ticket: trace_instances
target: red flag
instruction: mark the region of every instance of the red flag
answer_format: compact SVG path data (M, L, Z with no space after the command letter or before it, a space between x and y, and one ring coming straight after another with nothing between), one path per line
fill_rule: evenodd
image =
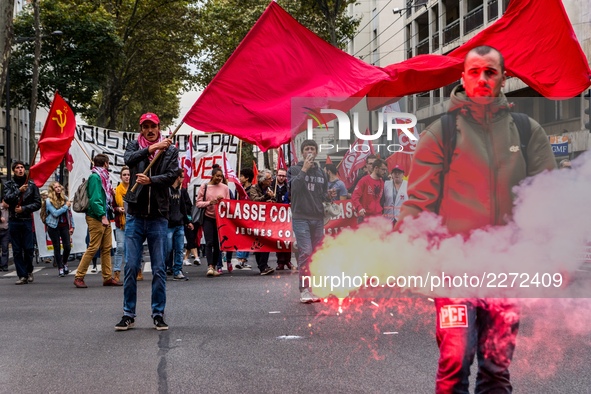
M282 169L287 169L287 168L283 151L282 146L279 146L278 149L277 156L278 154L277 161L277 170Z
M585 55L581 48L561 1L557 0L523 0L511 1L504 15L494 24L483 30L466 43L445 56L435 55L421 55L384 68L392 77L387 81L375 84L368 95L374 97L401 97L409 94L427 91L447 85L460 79L463 68L463 59L470 49L480 45L489 45L499 50L503 55L508 75L516 76L545 97L556 98L567 98L576 96L590 86L591 71ZM369 108L376 108L384 105L378 101L370 103Z
M65 162L66 168L70 173L73 169L74 160L69 150L68 151L65 156Z
M292 140L290 142L290 150L291 158L290 156L291 165L295 165L298 162L297 155L295 147L295 143L292 138Z
M74 138L76 123L75 115L71 109L61 96L56 92L49 113L39 140L38 147L41 157L38 163L34 164L30 169L29 174L30 179L39 187L43 185L59 165L69 149Z
M338 168L338 172L340 179L344 182L347 189L348 189L353 185L359 169L365 166L365 160L369 155L374 153L373 145L370 140L368 141L362 140L358 138L351 148L344 156Z
M224 165L224 172L226 179L234 183L236 187L236 191L238 194L238 199L243 200L248 200L249 198L246 192L238 178L234 170L231 166L225 152L223 153Z
M217 132L222 131L254 144L265 150L278 146L290 140L292 124L291 101L293 97L348 97L356 95L363 96L367 86L390 77L381 68L370 65L344 52L324 41L300 24L275 2L271 2L269 6L182 120L189 125L205 132ZM302 125L306 120L305 113L298 113ZM240 119L237 123L228 119Z
M333 164L332 160L331 160L330 156L327 155L326 159L325 164Z
M258 181L258 169L256 163L257 162L253 160L253 171L254 175L253 179L253 183L257 183Z
M184 159L183 168L184 177L182 185L183 188L187 188L191 180L193 173L193 166L192 161L193 151L193 147L192 143L193 139L193 133L191 132L189 140L187 145Z

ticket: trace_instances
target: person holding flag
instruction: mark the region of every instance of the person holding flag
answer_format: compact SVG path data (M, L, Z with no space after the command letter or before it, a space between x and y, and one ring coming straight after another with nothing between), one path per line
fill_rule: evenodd
M153 277L152 282L152 318L156 330L168 330L168 325L164 320L164 313L166 302L166 287L165 254L168 229L169 203L169 189L178 177L178 150L173 146L171 138L163 138L160 127L160 120L155 113L145 113L139 118L140 133L137 139L128 143L124 156L125 163L130 169L130 188L124 197L128 207L125 235L126 241L126 263L124 273L124 299L123 306L124 314L120 322L114 326L116 330L124 331L134 326L136 314L137 292L137 274L141 266L141 259L144 241L147 240Z

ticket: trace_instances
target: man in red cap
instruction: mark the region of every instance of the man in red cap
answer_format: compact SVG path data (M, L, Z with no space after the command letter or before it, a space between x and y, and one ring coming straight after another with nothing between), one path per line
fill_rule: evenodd
M140 133L137 140L128 142L124 156L125 165L130 168L130 185L124 199L127 204L127 218L125 232L125 243L126 263L124 271L124 315L119 323L115 326L116 330L124 331L134 326L136 312L137 290L137 275L140 268L144 241L147 239L153 276L152 285L152 316L155 328L159 330L169 329L163 318L166 301L165 253L168 228L169 202L169 189L178 177L178 152L171 139L161 137L160 120L155 113L146 113L140 117ZM135 185L138 189L133 191Z

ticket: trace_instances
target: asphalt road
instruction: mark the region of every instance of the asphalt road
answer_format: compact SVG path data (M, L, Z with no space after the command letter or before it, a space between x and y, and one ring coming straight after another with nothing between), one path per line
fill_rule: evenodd
M205 278L205 266L185 267L190 280L185 282L168 281L166 319L171 328L167 331L156 332L150 318L150 272L139 285L136 329L116 333L114 326L122 316L122 288L102 287L100 274L87 274L88 289L75 289L72 275L60 279L51 264L36 265L35 283L15 287L15 271L0 273L0 393L377 393L433 393L438 351L434 337L434 307L430 300L423 298L345 300L340 314L335 300L303 306L298 301L297 272L261 277L253 271L239 271L216 278ZM591 305L587 300L570 301L531 302L524 310L516 352L511 370L515 393L591 393L591 353L590 349ZM270 266L275 266L273 254Z

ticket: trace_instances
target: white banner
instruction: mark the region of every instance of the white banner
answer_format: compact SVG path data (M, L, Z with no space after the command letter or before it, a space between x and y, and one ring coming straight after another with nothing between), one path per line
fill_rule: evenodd
M90 159L100 153L108 155L110 159L109 171L113 189L117 186L120 180L120 172L123 165L125 148L128 142L137 139L138 133L121 132L88 125L78 125L76 129L75 140L72 144L70 150L73 160L73 168L69 175L69 184L65 186L69 192L69 198L72 198L79 184L90 175L91 163ZM234 136L223 134L210 134L193 132L193 161L194 165L193 176L188 188L189 194L193 201L199 187L203 182L208 182L211 178L211 172L213 164L218 164L224 169L224 161L223 154L226 153L227 157L234 169L236 168L238 148L238 139ZM80 253L86 250L86 234L87 230L85 214L73 212L76 227L72 241L72 253ZM53 256L53 248L48 245L48 237L44 231L36 231L40 257ZM179 149L179 158L184 159L184 153L188 147L188 141L190 134L178 134L173 138ZM35 228L44 228L37 211L35 215Z

